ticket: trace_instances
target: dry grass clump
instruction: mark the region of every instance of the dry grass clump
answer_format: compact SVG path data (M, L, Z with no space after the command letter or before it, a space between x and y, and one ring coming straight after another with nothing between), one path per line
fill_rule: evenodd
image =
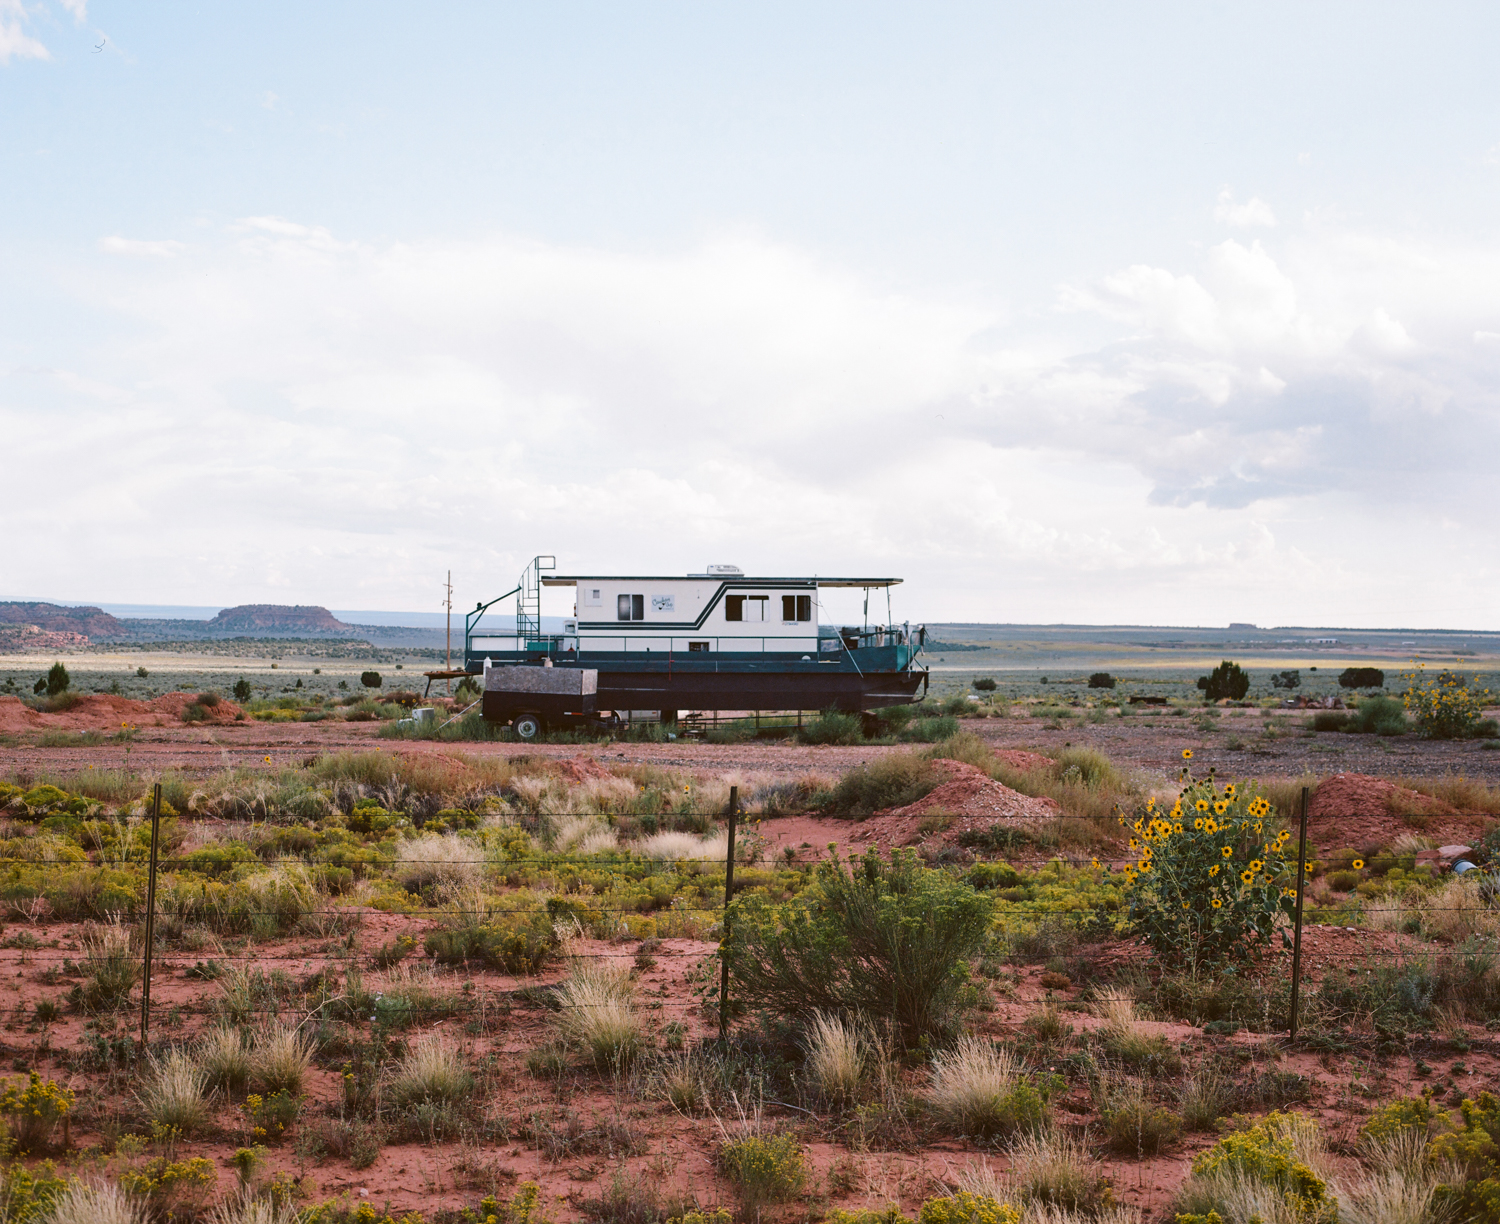
M278 1023L257 1035L251 1052L250 1065L250 1079L257 1088L268 1094L283 1091L294 1097L301 1094L312 1056L309 1045L296 1029Z
M193 1058L183 1050L174 1049L159 1059L151 1055L148 1067L148 1080L140 1099L145 1111L155 1125L174 1128L184 1137L193 1135L207 1124L209 1113L205 1098L206 1080L203 1070Z
M421 1104L459 1110L468 1102L474 1090L474 1078L465 1065L460 1051L436 1033L423 1033L412 1043L388 1084L387 1097L397 1109L410 1110Z
M1464 876L1449 880L1436 894L1428 896L1421 910L1424 929L1434 937L1456 944L1476 935L1492 937L1500 933L1500 911L1491 908L1476 883Z
M1234 1095L1233 1085L1219 1072L1211 1068L1200 1068L1196 1073L1185 1078L1179 1088L1179 1102L1183 1125L1193 1131L1212 1131L1218 1119L1228 1115L1232 1108Z
M626 971L605 967L588 966L577 969L558 991L559 1010L555 1019L560 1036L570 1046L586 1051L598 1069L615 1072L625 1071L639 1052L643 1041L643 1024L633 1007L633 986Z
M1099 1030L1099 1037L1105 1049L1121 1062L1132 1068L1154 1063L1170 1070L1181 1062L1164 1037L1143 1027L1137 1015L1134 1002L1128 992L1115 987L1102 992L1094 1006L1094 1013L1106 1022Z
M612 777L607 779L595 778L586 779L574 792L576 799L585 811L603 813L616 813L625 811L636 795L636 786L626 778Z
M651 1070L645 1081L647 1094L665 1100L681 1113L692 1114L709 1108L710 1091L716 1077L715 1070L700 1052L687 1050L662 1058Z
M1023 1064L1009 1049L1002 1049L971 1036L965 1036L953 1048L937 1055L932 1061L929 1103L941 1123L958 1134L987 1140L1040 1129L1045 1124L1042 1097L1023 1075Z
M109 923L93 926L83 935L82 944L88 978L83 989L85 1003L92 1008L117 1007L122 1003L139 980L142 971L139 959L132 952L132 931L117 919Z
M678 832L663 832L647 837L636 844L636 852L645 858L661 861L678 861L724 863L728 852L727 832L700 838L692 833Z
M827 1101L848 1102L856 1098L863 1080L869 1046L866 1032L858 1025L834 1015L819 1012L815 1015L807 1032L805 1069L809 1079L820 1097Z
M1179 1116L1151 1099L1140 1081L1132 1079L1116 1081L1104 1078L1095 1086L1095 1097L1104 1126L1107 1146L1112 1150L1137 1156L1158 1153L1175 1142L1181 1134L1182 1120Z
M1448 804L1461 813L1500 814L1500 788L1492 787L1480 780L1449 774L1436 778L1401 778L1396 782L1401 787L1428 795L1442 803Z
M1044 1205L1072 1212L1090 1212L1101 1204L1105 1190L1100 1168L1090 1155L1086 1146L1076 1139L1055 1131L1022 1137L1010 1149L1011 1179L1022 1202L1032 1206Z
M618 837L614 830L603 824L593 815L583 815L564 819L556 825L552 841L553 848L559 852L586 856L618 849Z
M430 890L439 898L445 899L465 890L479 887L483 877L483 852L474 842L454 834L424 833L402 844L398 850L400 881L408 891L418 893Z
M147 1218L144 1206L135 1201L125 1190L113 1183L97 1183L74 1182L57 1199L50 1214L45 1217L47 1224L145 1224Z
M251 1073L251 1052L242 1030L231 1026L216 1026L204 1036L198 1047L197 1062L204 1075L206 1088L210 1091L221 1090L231 1094L242 1092L248 1085Z
M211 1224L295 1224L301 1213L295 1200L278 1201L270 1198L238 1197L225 1202L218 1207L210 1218Z

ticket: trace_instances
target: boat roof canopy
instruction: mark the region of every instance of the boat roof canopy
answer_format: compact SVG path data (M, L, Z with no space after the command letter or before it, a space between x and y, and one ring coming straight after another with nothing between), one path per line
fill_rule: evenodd
M800 583L812 582L819 587L868 589L891 587L901 583L903 579L886 577L870 578L842 577L765 577L750 575L690 574L665 576L619 575L590 575L574 576L544 575L540 580L543 586L575 586L585 581L636 582L679 582L697 579L731 583L750 582L759 584Z

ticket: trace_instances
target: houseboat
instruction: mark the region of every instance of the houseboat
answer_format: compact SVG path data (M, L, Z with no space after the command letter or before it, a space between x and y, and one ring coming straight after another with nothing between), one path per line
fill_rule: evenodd
M668 721L687 711L839 710L857 712L910 702L927 687L927 670L916 664L926 637L924 626L868 623L870 592L890 591L900 578L752 577L729 565L711 565L702 573L671 576L559 575L553 556L536 557L514 589L467 614L465 632L465 670L478 675L489 668L531 665L597 670L597 709L638 712L655 711ZM866 622L858 626L828 626L821 622L820 590L851 587L865 592ZM563 618L560 632L543 632L540 595L545 587L574 589L573 615ZM485 612L514 595L518 603L515 630L486 628Z

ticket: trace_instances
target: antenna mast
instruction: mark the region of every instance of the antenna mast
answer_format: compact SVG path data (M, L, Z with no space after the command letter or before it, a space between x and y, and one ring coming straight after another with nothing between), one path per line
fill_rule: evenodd
M451 625L452 597L451 568L448 572L445 588L446 597L444 602L447 612L446 649L445 670L451 671ZM451 697L451 678L445 678L445 690Z

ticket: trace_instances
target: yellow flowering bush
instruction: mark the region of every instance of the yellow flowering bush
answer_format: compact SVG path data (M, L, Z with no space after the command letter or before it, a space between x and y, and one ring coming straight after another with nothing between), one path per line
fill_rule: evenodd
M0 1113L6 1120L18 1150L23 1153L35 1152L47 1146L56 1124L68 1115L74 1100L74 1092L50 1080L43 1080L39 1073L31 1071L27 1083L11 1082L0 1096Z
M960 1191L952 1195L928 1200L921 1205L916 1224L1020 1224L1021 1214L1018 1208L989 1196Z
M1274 811L1270 803L1250 789L1231 783L1219 788L1212 777L1197 781L1183 770L1184 787L1170 807L1151 798L1129 821L1121 815L1135 862L1126 869L1128 920L1159 954L1185 958L1187 969L1214 968L1248 960L1273 937L1279 912L1292 912L1295 889L1287 884L1287 832L1273 832Z
M1191 1164L1192 1176L1182 1190L1180 1201L1190 1209L1177 1215L1175 1224L1210 1224L1217 1215L1217 1188L1225 1182L1244 1181L1259 1182L1278 1191L1286 1208L1283 1218L1303 1224L1332 1224L1339 1219L1338 1202L1327 1183L1299 1156L1299 1140L1318 1125L1302 1114L1274 1112L1255 1123L1225 1135L1213 1147L1197 1156Z
M1401 677L1409 683L1403 698L1405 707L1417 722L1420 732L1428 737L1450 739L1471 738L1482 733L1494 734L1484 728L1483 709L1492 696L1489 690L1471 688L1468 677L1445 669L1434 676L1425 671L1425 665L1419 664L1417 670Z
M792 1133L783 1133L769 1136L750 1136L727 1144L720 1150L719 1163L725 1174L735 1186L747 1211L752 1214L764 1203L788 1201L801 1191L806 1177L806 1161L800 1144Z

